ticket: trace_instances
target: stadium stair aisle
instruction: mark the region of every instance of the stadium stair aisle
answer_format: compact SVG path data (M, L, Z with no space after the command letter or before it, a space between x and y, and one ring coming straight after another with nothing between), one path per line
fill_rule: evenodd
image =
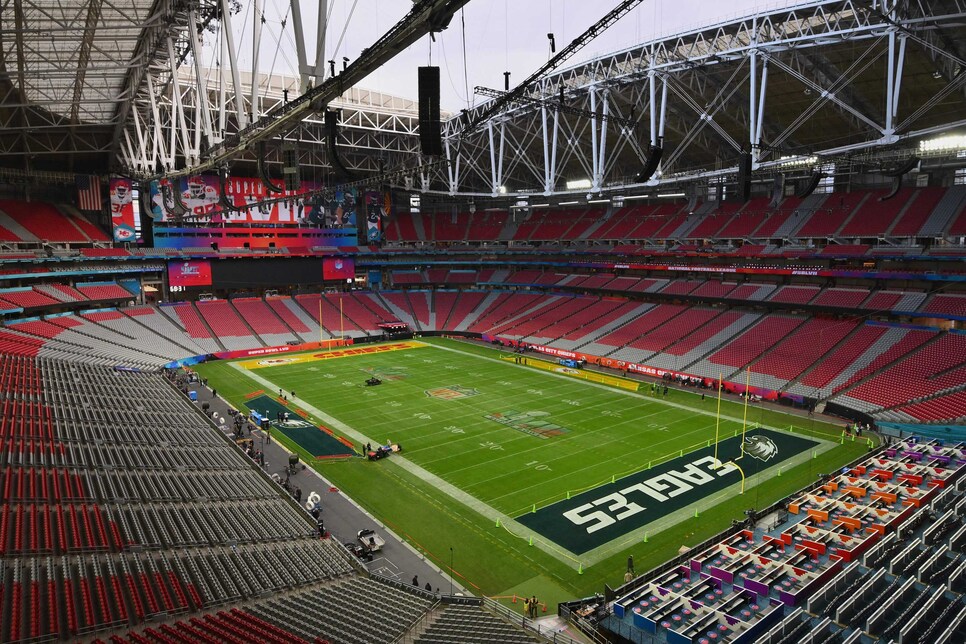
M201 318L198 312L190 302L158 306L157 311L183 333L188 335L194 342L204 349L205 353L224 351L225 347L218 342L212 335L211 329Z
M266 346L278 346L291 342L300 342L299 338L295 334L262 298L234 298L229 301L239 317L246 322L256 337L260 338Z
M301 340L306 342L313 341L318 338L318 324L302 308L295 300L288 296L266 297L266 302L273 311Z
M375 295L382 303L385 308L390 311L402 322L406 323L411 329L416 330L420 328L410 307L408 301L405 297L405 293L401 291L396 291L392 292L380 292Z

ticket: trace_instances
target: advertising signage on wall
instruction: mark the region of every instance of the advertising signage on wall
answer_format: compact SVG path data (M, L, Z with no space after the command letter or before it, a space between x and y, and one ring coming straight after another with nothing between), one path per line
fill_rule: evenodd
M327 257L323 259L323 280L345 280L354 278L355 274L354 262L353 258L333 257Z
M187 287L208 286L212 286L212 276L211 265L208 260L186 260L182 261L172 261L168 263L168 273L169 285L175 287Z
M324 186L316 182L302 182L300 190L284 190L279 193L269 192L260 179L230 176L225 183L225 197L236 209L225 209L221 202L219 179L212 175L198 175L192 177L151 182L151 217L157 222L173 221L182 219L173 215L177 196L186 209L183 219L189 221L244 224L300 224L333 229L356 228L358 195L356 189L339 189L320 194L316 193ZM272 203L261 202L280 199Z

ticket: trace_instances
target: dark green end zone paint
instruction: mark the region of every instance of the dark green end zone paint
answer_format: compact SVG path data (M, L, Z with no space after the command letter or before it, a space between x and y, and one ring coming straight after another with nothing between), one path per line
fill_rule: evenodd
M355 453L350 444L335 436L326 428L316 426L296 413L294 409L288 408L267 395L263 395L246 402L247 407L269 417L271 421L271 431L276 434L281 433L295 442L301 447L317 458L329 458L351 456ZM289 413L289 420L287 424L280 424L274 420L280 411Z
M740 457L742 440L739 436L724 440L718 446L718 460L726 464L717 470L714 466L714 446L701 449L623 478L517 518L520 523L576 554L582 554L741 481L741 473L727 462ZM751 486L753 476L818 445L818 441L769 430L757 429L747 432L745 439L745 456L738 462Z

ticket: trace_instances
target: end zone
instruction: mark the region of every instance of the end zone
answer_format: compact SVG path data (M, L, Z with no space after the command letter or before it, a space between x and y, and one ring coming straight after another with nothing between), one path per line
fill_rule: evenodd
M292 355L274 356L241 361L237 364L243 368L251 370L277 366L296 364L316 361L382 353L426 347L426 344L416 341L407 341L384 344L355 346L347 348L331 350L318 353L303 353Z
M767 429L757 429L746 432L743 451L741 435L726 439L718 443L716 460L714 444L572 497L518 517L516 521L576 555L583 555L710 497L734 485L740 485L743 476L749 478L819 447L824 441ZM740 468L732 462L740 458Z

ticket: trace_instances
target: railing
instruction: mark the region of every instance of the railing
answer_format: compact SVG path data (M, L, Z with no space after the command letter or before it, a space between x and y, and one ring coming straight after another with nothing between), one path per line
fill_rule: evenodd
M496 613L510 623L527 631L538 635L546 641L558 644L585 644L585 643L540 625L536 620L532 620L509 609L498 602L489 598L483 598L483 606L492 612ZM595 633L591 639L597 644L606 644L606 640Z
M413 644L420 635L424 633L428 626L428 622L434 621L434 613L442 603L437 600L429 610L423 613L417 618L405 629L404 633L393 641L393 644Z

